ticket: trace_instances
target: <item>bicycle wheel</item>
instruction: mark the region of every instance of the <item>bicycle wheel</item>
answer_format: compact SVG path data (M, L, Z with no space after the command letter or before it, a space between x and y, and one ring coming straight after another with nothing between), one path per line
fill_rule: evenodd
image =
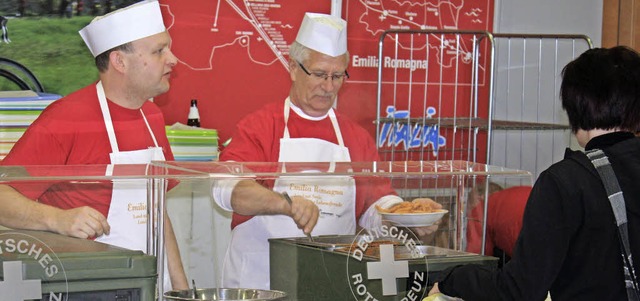
M16 78L20 79L23 84L24 82L27 86L26 90L32 90L36 92L45 92L43 86L37 78L28 68L21 64L13 60L6 58L0 57L0 70L3 70L5 74L10 73ZM9 78L5 75L2 76ZM15 80L9 79L15 82Z
M27 83L23 80L11 72L3 69L0 69L0 76L4 77L10 81L16 84L20 89L21 90L31 90L31 89Z

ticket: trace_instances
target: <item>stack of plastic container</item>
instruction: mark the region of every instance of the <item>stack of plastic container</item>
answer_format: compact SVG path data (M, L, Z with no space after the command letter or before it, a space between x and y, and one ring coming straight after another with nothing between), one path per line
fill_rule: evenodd
M14 145L23 134L31 123L38 117L44 108L62 96L56 94L40 93L28 90L24 91L0 91L0 159L2 159L7 155Z
M207 129L195 127L190 127L179 123L166 127L166 133L173 153L176 161L218 161L218 139L217 130L213 129Z

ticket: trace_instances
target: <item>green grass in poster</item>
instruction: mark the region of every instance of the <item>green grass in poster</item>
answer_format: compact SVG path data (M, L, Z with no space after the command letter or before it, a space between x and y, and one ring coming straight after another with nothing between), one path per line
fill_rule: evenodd
M11 43L0 43L0 57L9 58L25 66L32 71L43 85L46 92L59 94L64 96L97 80L98 74L93 57L77 32L91 21L91 15L69 18L61 18L57 17L43 18L35 17L31 18L10 18L7 25ZM0 91L17 90L18 86L0 76Z

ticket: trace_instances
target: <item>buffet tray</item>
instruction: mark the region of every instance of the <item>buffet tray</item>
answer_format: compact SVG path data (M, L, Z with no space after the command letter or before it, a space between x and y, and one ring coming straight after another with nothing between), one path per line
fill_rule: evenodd
M365 258L372 259L379 259L379 251L378 246L382 244L392 244L394 247L395 260L409 260L427 258L445 258L475 256L479 256L478 254L466 252L445 248L427 245L423 245L419 241L415 247L407 248L401 240L380 239L376 240L362 235L328 235L326 236L314 236L312 241L305 237L295 238L285 238L281 240L292 242L295 244L312 248L319 249L330 252L349 254L353 249L357 248L356 243L364 239L369 242L367 249L364 255Z

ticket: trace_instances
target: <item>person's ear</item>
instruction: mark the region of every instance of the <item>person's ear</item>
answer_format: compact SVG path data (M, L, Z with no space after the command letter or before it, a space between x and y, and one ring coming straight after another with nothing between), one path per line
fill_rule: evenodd
M123 52L116 50L109 53L109 60L110 64L113 68L119 72L123 73L125 71L126 65L126 61Z
M296 61L292 59L290 59L289 62L289 68L290 78L292 82L295 82L296 74L296 68L298 68L298 65Z

